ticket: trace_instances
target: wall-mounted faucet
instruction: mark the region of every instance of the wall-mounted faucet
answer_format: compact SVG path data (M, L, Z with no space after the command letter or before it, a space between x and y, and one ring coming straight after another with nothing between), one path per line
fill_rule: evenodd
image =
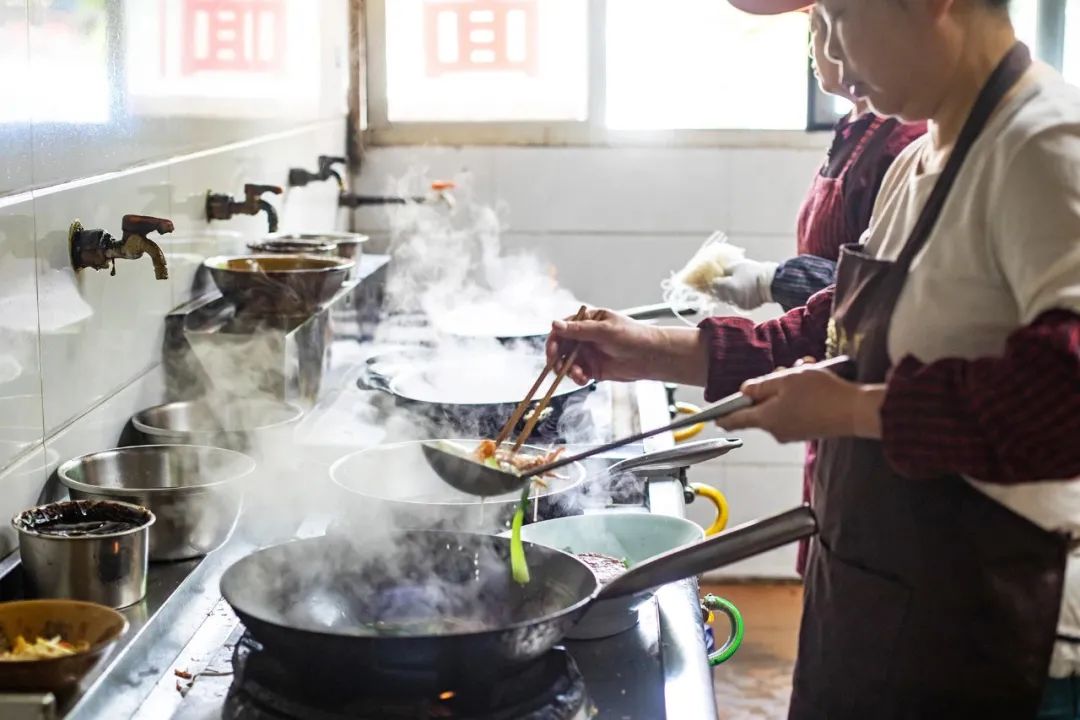
M288 182L289 187L302 187L312 182L326 181L332 178L336 180L339 190L343 195L346 191L346 186L343 176L333 166L342 165L347 171L347 159L343 157L329 156L323 155L318 157L318 172L314 173L298 168L294 168L289 171Z
M166 258L158 245L145 236L151 232L166 234L174 230L173 222L166 219L136 215L125 215L122 219L122 238L117 240L107 232L99 229L87 230L77 220L71 225L69 233L69 246L72 265L77 270L90 267L98 270L111 269L110 275L116 276L115 259L135 260L148 253L152 260L156 279L161 280L169 279Z
M278 215L276 209L267 201L260 198L264 193L271 193L280 195L283 191L281 187L272 185L245 184L244 189L244 199L238 202L229 195L225 194L208 193L206 201L206 216L209 221L230 219L236 215L256 215L261 212L266 213L270 233L278 232Z
M451 192L455 187L454 182L444 181L438 181L431 184L431 192L424 196L405 197L401 196L375 196L359 195L352 193L342 193L339 197L339 207L354 208L365 206L414 203L423 204L444 204L451 209L455 206L455 200Z

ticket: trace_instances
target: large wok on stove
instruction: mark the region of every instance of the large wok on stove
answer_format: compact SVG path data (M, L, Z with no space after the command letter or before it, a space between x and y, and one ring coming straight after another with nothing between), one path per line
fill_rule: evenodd
M325 682L333 679L386 692L406 690L437 696L483 685L539 658L560 641L595 599L623 596L688 577L779 547L817 532L812 510L802 507L671 552L637 566L601 590L594 573L576 557L549 548L525 543L532 581L522 587L514 582L509 571L510 540L492 536L426 531L395 535L330 536L293 542L258 551L228 568L221 581L221 591L256 641L300 675Z
M377 390L386 393L398 407L415 413L429 423L433 434L484 437L494 437L529 391L545 364L545 358L537 351L510 352L500 347L489 347L450 352L420 349L374 356L368 360L363 373L357 382L360 389ZM559 386L532 437L557 424L564 411L575 402L584 401L593 384L580 387L566 381ZM515 431L520 431L527 418L527 413Z

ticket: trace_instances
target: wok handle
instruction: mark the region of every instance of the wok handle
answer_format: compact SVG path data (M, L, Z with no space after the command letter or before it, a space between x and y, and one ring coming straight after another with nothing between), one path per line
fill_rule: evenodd
M639 306L625 309L620 313L632 319L641 321L676 317L676 315L695 315L700 311L696 306L683 304L679 305L673 305L669 303L659 303L650 305Z
M714 537L686 547L676 549L636 565L603 588L597 596L598 600L614 599L652 590L666 584L686 579L783 546L813 535L817 532L816 518L810 507L802 506L772 517L744 524Z
M521 474L519 478L526 478L540 476L582 460L658 435L692 426L700 423L716 421L733 413L752 406L753 402L749 397L741 393L734 393L716 404L697 414L684 417L667 425L652 429L597 446L573 455L565 455L556 461L540 466ZM847 356L839 356L816 364L817 369L828 370L846 379L850 379L854 372L856 364Z
M742 446L743 442L739 439L717 438L682 444L672 448L650 452L619 461L610 467L609 474L614 475L624 472L633 472L637 474L646 474L664 472L685 468L720 457Z

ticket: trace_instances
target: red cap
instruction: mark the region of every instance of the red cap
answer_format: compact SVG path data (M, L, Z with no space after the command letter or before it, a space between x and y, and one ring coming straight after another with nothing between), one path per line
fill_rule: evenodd
M760 15L771 15L807 9L815 3L804 0L729 0L730 4L736 8L748 13Z

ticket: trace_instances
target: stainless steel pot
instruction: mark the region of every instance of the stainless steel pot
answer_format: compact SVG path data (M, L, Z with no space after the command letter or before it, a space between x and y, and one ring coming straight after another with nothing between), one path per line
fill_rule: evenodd
M276 233L265 236L261 240L248 245L249 249L257 253L290 254L309 254L330 255L342 258L356 260L361 256L363 244L370 240L368 236L359 233L339 232L320 232L316 233Z
M113 501L80 500L54 503L24 511L13 518L12 524L19 536L19 548L28 595L32 597L83 600L117 608L125 607L139 602L145 596L148 561L149 530L155 521L153 513L145 508ZM48 527L59 521L85 521L93 518L104 518L131 525L126 529L94 535L66 536L50 533Z
M151 561L169 561L201 557L219 547L229 537L239 515L243 493L242 481L255 470L255 460L240 453L221 448L174 445L155 445L123 448L90 454L64 463L58 470L59 479L70 491L73 499L112 499L147 507L158 518L150 532L149 557Z
M293 404L268 400L233 400L217 403L201 400L169 403L140 411L132 419L133 426L145 439L148 444L166 444L212 446L244 451L281 442L292 443L292 431L303 416L303 411Z

